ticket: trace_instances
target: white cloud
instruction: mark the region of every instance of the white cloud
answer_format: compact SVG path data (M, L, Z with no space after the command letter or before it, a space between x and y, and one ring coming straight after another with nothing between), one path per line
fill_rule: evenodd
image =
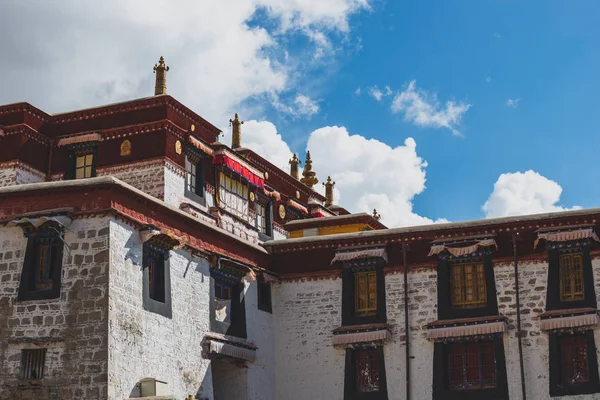
M361 211L371 213L375 207L382 216L382 221L390 227L433 223L431 219L420 216L413 212L412 199L425 190L425 169L428 164L418 156L416 150L416 142L411 138L406 139L404 145L393 148L375 139L368 139L359 135L350 135L345 127L329 126L312 131L306 149L310 150L313 161L313 166L321 183L330 175L336 182L336 197L335 202L354 212Z
M308 35L314 52L332 43L337 45L349 31L348 18L354 13L368 8L367 0L294 0L283 2L274 0L180 1L176 6L160 0L108 0L101 2L84 2L70 0L57 4L53 2L3 2L0 6L0 36L11 39L0 41L0 69L3 75L3 86L0 92L0 104L21 101L28 101L50 112L64 111L152 95L154 84L153 65L162 54L171 68L168 74L168 92L216 125L223 124L238 105L247 99L274 93L294 92L294 83L302 73L303 63L298 62L298 50L287 46L290 35Z
M492 81L492 77L490 75L486 75L485 79L486 83L491 83Z
M569 209L558 204L562 193L562 188L558 183L547 178L531 170L529 170L523 173L519 172L502 174L498 179L494 185L494 190L482 208L485 213L486 218L500 217L560 211ZM571 209L577 209L581 207L576 206Z
M361 94L361 89L359 86L354 92L354 93L356 96L360 96Z
M519 104L520 100L519 98L515 99L507 99L506 103L505 104L507 107L516 108L518 107L518 102Z
M374 98L378 101L381 101L383 97L390 95L392 92L390 87L389 86L385 86L384 91L380 90L377 86L373 86L373 87L368 88L368 93Z
M460 124L463 116L472 105L463 102L447 101L444 108L439 103L436 95L416 87L416 81L414 80L408 83L405 90L396 95L391 106L392 111L396 113L404 113L404 119L418 126L436 128L446 128L452 131L456 135L461 135L457 128Z
M303 95L298 94L296 97L294 102L296 106L296 112L300 115L309 117L315 114L319 111L319 106L316 100L312 100L310 97Z

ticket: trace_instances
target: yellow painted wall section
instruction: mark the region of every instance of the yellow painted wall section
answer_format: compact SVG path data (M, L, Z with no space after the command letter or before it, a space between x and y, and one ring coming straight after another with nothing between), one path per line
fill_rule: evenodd
M337 226L323 227L319 229L319 235L326 235L344 233L358 232L362 231L366 227L368 227L368 224L361 223L363 224L359 224L343 225Z

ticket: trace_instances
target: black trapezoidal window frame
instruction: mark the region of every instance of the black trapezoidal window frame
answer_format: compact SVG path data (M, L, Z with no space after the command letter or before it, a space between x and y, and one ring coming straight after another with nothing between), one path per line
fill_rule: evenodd
M76 177L77 165L77 158L83 156L88 155L92 155L91 173L91 177L96 177L97 175L96 171L97 167L98 153L98 142L95 141L91 142L87 142L70 145L68 146L69 156L69 166L64 176L64 180L73 180L77 179ZM82 179L87 179L85 178L79 178Z
M187 153L185 157L185 181L184 183L185 187L184 196L201 205L206 205L206 172L204 163L204 159L198 152L193 150L189 145L186 149Z
M575 334L585 335L589 378L587 382L568 384L563 383L562 368L562 360L563 362L561 343L561 338L572 334L553 331L549 332L549 390L552 397L600 393L600 383L598 371L598 365L596 348L593 330L589 329L583 331L575 332Z
M451 389L449 382L449 352L453 343L439 342L434 342L433 373L433 400L503 400L508 399L508 387L505 357L503 339L503 335L493 335L488 338L475 340L466 340L461 342L479 343L477 342L493 342L496 367L496 387L492 388L469 389L461 390Z
M589 242L585 242L578 245L574 245L566 248L559 248L557 244L549 244L548 253L549 260L548 265L548 280L546 296L546 310L557 310L566 309L585 308L589 307L593 308L597 308L597 302L594 284L594 279L591 258L589 252ZM566 301L562 301L560 287L561 283L560 270L560 255L564 253L573 253L580 252L582 257L583 265L583 274L584 296L583 300Z
M488 250L484 250L475 254L463 257L456 258L445 255L440 256L438 262L437 276L438 284L438 320L469 318L494 315L498 315L498 307L497 292L495 282L493 255L492 251ZM471 260L475 261L480 260L483 262L485 276L487 301L485 306L477 308L453 308L451 294L451 270L453 262L460 262L466 260Z
M19 373L19 379L26 380L32 380L44 378L47 349L43 348L41 349L21 349L21 363Z
M257 276L256 283L257 281L257 305L258 309L272 314L272 305L271 284L264 277L262 274Z
M27 244L17 299L19 301L50 299L60 298L61 288L64 243L63 239L64 235L64 231L63 227L57 224L46 224L33 231L26 234L27 239ZM38 275L42 252L47 261L46 266L47 270L46 279L46 285L42 286Z
M344 400L384 400L388 399L386 374L384 354L384 349L382 344L376 345L369 345L350 347L346 349L345 360L344 385ZM378 357L379 383L379 391L369 392L360 392L358 388L357 354L361 351L375 351Z
M170 275L169 251L164 249L153 246L151 243L145 242L143 246L142 269L143 267L143 309L161 315L168 318L172 318L171 280ZM151 281L154 282L154 290L150 289ZM152 272L152 268L157 269ZM162 282L158 281L162 278Z
M266 234L259 230L259 239L263 241L273 239L274 235L274 231L273 224L274 220L273 213L273 202L266 196L259 194L257 191L256 194L255 207L260 204L265 210L265 214ZM257 219L255 224L258 230L258 221L259 215L256 211L256 219Z
M387 322L386 303L385 280L384 272L385 260L378 257L371 257L341 262L342 268L342 325L345 326ZM377 309L374 315L361 315L355 312L355 274L368 271L376 271L377 293Z
M241 338L247 338L246 315L244 289L244 284L240 276L233 273L229 273L228 269L218 270L211 268L210 289L210 303L209 307L210 319L209 323L211 332L218 333ZM216 320L216 293L215 289L216 285L222 285L230 288L230 295L231 309L229 322Z

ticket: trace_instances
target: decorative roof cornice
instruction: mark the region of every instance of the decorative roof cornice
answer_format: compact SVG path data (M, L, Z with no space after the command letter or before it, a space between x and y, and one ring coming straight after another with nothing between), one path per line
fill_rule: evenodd
M25 136L33 140L46 146L51 146L54 141L50 138L34 129L26 124L17 124L19 125L14 125L3 128L3 137L20 134Z

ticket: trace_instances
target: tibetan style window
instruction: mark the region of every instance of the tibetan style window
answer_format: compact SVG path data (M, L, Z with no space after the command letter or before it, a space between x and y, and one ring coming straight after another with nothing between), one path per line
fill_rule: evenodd
M469 390L496 387L496 366L494 352L493 342L483 342L481 343L462 343L449 345L448 358L448 384L450 390Z
M273 234L273 226L272 222L273 218L272 211L272 205L269 201L257 200L255 204L256 218L256 226L263 240L268 238L272 238Z
M346 350L345 390L345 399L387 399L387 387L385 373L385 366L383 356L383 347L379 346L367 346L363 347L351 348Z
M21 351L21 362L19 378L25 380L42 379L44 376L46 353L47 349L25 349Z
M63 251L63 231L61 226L52 224L38 228L35 232L28 234L28 240L18 297L19 300L32 300L56 298L60 297Z
M170 269L168 259L168 250L157 247L150 243L145 243L143 249L143 297L144 309L164 316L170 318L172 317L171 301Z
M560 293L561 301L575 301L584 299L583 270L583 261L582 254L578 252L579 253L568 253L559 255L560 285Z
M66 179L82 179L94 177L96 176L97 147L90 144L82 143L77 146L72 146L70 149L70 153L71 165L65 176Z
M490 250L484 250L470 255L455 257L444 254L440 255L438 266L438 319L455 319L477 317L498 314L497 299L495 287L492 254Z
M343 326L378 323L386 323L386 317L385 286L383 271L385 260L377 257L370 258L361 258L354 260L344 261L342 273L343 280L342 303L342 322Z
M486 287L485 270L483 260L472 260L469 259L458 262L451 263L450 272L451 300L453 309L461 309L485 307L487 303Z
M355 303L355 313L360 316L375 315L377 311L377 275L376 271L366 271L364 272L357 272L354 274L355 282L355 293L354 297Z
M79 179L88 178L95 176L93 169L94 162L94 157L93 152L89 154L77 155L75 159L76 159L75 168L75 179Z
M211 291L213 299L210 304L210 328L212 332L239 337L246 338L245 298L244 297L244 285L242 281L243 274L232 268L228 267L223 267L220 269L211 269L211 278L212 286Z
M264 277L264 275L259 275L257 278L257 289L258 299L257 297L258 305L258 309L271 313L272 312L271 291L271 285Z
M238 179L236 180L221 172L219 176L219 203L222 208L231 213L240 217L245 218L248 216L248 208L249 204L248 197L248 183L243 183Z
M571 245L570 248L558 248L557 243L549 243L549 260L546 310L572 309L589 307L596 308L596 296L594 288L594 281L589 251L589 245Z
M554 396L575 395L580 394L599 393L600 391L597 362L593 331L587 330L573 333L567 332L551 332L549 337L550 339L550 395Z
M185 162L186 168L185 196L201 204L205 204L205 172L203 166L203 159L190 153L186 158Z
M472 336L458 337L436 342L434 349L433 389L433 399L470 400L499 400L508 398L508 386L502 335L485 335L489 337L481 339Z

